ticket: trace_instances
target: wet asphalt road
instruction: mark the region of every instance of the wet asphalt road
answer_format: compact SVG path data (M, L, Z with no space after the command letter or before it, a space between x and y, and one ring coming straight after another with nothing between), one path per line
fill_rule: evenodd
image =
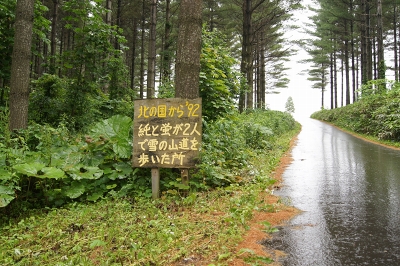
M355 265L400 265L400 151L386 148L358 139L331 126L312 119L305 119L302 123L302 130L298 137L297 146L292 150L293 161L283 175L284 182L283 187L278 193L283 199L303 212L290 221L287 225L274 235L273 239L264 243L267 248L279 249L285 251L288 255L281 261L282 265L294 266Z

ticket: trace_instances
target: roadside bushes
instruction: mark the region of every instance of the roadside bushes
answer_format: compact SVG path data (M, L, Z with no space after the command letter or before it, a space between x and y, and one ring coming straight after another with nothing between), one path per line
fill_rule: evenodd
M297 124L290 114L276 111L264 110L255 110L248 113L240 114L237 113L231 116L219 119L213 123L207 124L203 130L203 144L199 168L195 176L197 182L203 182L208 186L215 187L226 186L235 183L251 182L263 173L255 172L252 162L259 157L275 159L274 153L269 152L272 150L281 149L279 139L283 134L296 128ZM275 166L271 160L271 168Z
M388 90L380 91L379 93L375 90L371 89L369 84L365 89L365 94L359 101L345 107L329 110L322 110L315 113L310 117L320 120L330 122L336 125L356 132L373 136L383 140L387 140L400 141L400 83L392 83ZM380 87L382 82L377 81Z

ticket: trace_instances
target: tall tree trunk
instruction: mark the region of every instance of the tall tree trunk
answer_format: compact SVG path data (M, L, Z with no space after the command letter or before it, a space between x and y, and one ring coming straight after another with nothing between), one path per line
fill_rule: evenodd
M42 44L43 43L39 36L36 36L36 42L35 40L37 53L31 53L32 59L31 59L33 63L31 70L32 75L37 78L38 77L40 77L42 72L42 66L43 62L41 56L43 51L41 50L43 49Z
M155 82L156 60L156 31L157 9L157 0L151 0L150 22L149 37L148 63L147 89L147 99L154 98L155 94Z
M61 61L60 63L61 67L63 64L63 60L62 62L64 48L65 44L66 34L66 29L63 27L62 27L60 35L60 42L59 53ZM58 76L60 76L61 78L62 73L62 69L60 66L58 69Z
M241 68L241 72L247 80L247 89L248 91L247 96L246 100L246 95L242 94L239 101L239 110L242 111L247 108L252 108L253 102L253 62L252 31L252 0L244 0L242 8L243 16L243 30L242 51Z
M253 41L254 37L253 37L252 14L252 0L245 0L245 5L246 9L244 11L245 16L244 20L247 27L243 31L246 36L246 42L244 42L244 59L246 67L246 75L248 87L248 91L246 99L246 109L254 109L254 102L253 69L254 71L253 64L254 59L253 56L254 49L253 46Z
M130 87L132 91L135 89L135 68L136 50L137 43L138 27L138 19L135 17L133 20L133 32L131 52L132 52L131 63L131 77L130 82L131 86Z
M176 97L181 98L193 99L199 97L199 85L200 63L201 46L202 24L202 14L203 0L181 0L181 3L179 15L179 31L177 45L176 72L175 77L175 91Z
M378 68L378 79L385 79L385 68L384 51L383 32L382 11L382 0L377 0L377 48Z
M122 17L122 0L118 0L117 3L117 10L116 25L119 29L120 28L122 27L121 23ZM115 38L114 45L115 49L120 49L120 44L119 46L118 38Z
M5 105L4 100L5 91L4 84L4 79L0 77L0 106L4 106Z
M362 84L366 84L368 82L367 63L367 57L368 59L367 50L367 34L366 13L365 14L366 6L366 0L362 0L361 3L361 9L363 13L361 17L361 29L360 33L361 51L361 74Z
M51 45L50 54L51 58L50 59L50 73L51 73L55 74L56 70L55 60L56 52L56 48L57 44L56 40L57 26L58 14L58 10L59 0L53 0L53 10L52 19L51 30L50 47Z
M344 105L344 60L342 57L341 62L341 107L345 106ZM342 56L343 58L343 55Z
M9 126L10 130L25 128L27 127L28 117L29 94L30 72L31 47L32 41L32 35L34 15L34 0L18 0L16 8L14 45L12 55L10 87L10 97L9 101L10 115L10 121Z
M254 92L255 90L254 96L255 94L254 100L255 98L255 107L257 108L261 108L260 103L261 105L261 82L260 84L261 78L260 76L261 72L261 64L260 66L261 58L261 36L262 35L258 34L257 39L258 39L256 47L255 56L255 88Z
M170 4L171 0L166 0L165 17L164 40L163 54L162 67L162 82L167 82L170 80L171 72L171 59L170 52L171 54L170 48L172 43L171 42L171 36L170 38L172 26L170 19L171 15Z
M378 67L377 60L377 48L376 41L376 37L374 34L372 41L372 55L373 75L373 79L375 79L375 81L378 77L378 70L377 65Z
M397 50L400 46L400 44L398 43L396 43L396 48ZM399 81L400 79L400 66L398 71ZM400 25L399 23L399 28L397 30L398 34L400 34ZM398 59L399 65L400 63L400 55ZM397 25L394 26L397 27Z
M265 102L266 104L266 67L265 48L264 33L262 38L261 45L262 45L261 50L261 58L260 67L261 71L260 76L261 103L261 108L265 108L266 107Z
M363 12L362 19L361 43L362 45L361 49L362 53L361 59L362 81L363 84L366 84L368 81L373 79L373 54L372 50L371 29L370 0L362 0L361 5L361 11Z
M349 47L348 32L347 19L345 22L345 33L346 31L345 38L345 61L345 65L346 83L346 105L349 105L350 103L350 80L349 61Z
M354 19L351 19L350 22L350 28L351 48L351 59L352 79L352 92L353 102L357 101L356 100L356 80L355 57L355 50L354 31ZM354 9L353 0L350 0L350 10L352 18L353 18L354 14Z
M393 38L394 42L393 46L394 54L394 58L395 70L394 68L395 76L395 81L398 82L399 80L399 68L398 59L399 61L398 54L398 44L397 37L398 39L397 32L397 7L395 3L393 9Z
M141 53L140 72L140 94L139 92L140 99L144 99L144 80L145 72L144 68L145 62L145 47L144 43L145 35L145 1L147 0L142 0L142 9L141 28Z
M334 58L333 52L331 52L330 55L330 93L331 99L330 103L331 105L331 109L332 109L336 108L334 106L334 74L333 70ZM332 42L334 41L331 38Z
M106 10L105 23L109 25L110 27L112 24L112 0L106 0ZM114 98L115 96L113 95L112 88L110 93L110 85L111 81L105 81L102 88L103 93L108 94L110 94L110 98ZM104 61L109 61L110 59L110 55L108 51L104 51L104 57L106 60ZM114 42L112 36L109 36L110 40L109 38L110 43ZM106 62L103 62L103 68L106 64Z
M338 89L337 68L337 55L336 44L336 40L335 42L334 59L334 104L335 108L338 108Z
M367 49L367 71L368 77L367 75L368 81L373 79L373 59L372 46L371 27L371 13L370 0L366 0L366 25L367 33L366 31Z
M362 80L360 78L360 71L356 71L356 81L357 79L356 87L356 91L358 91L360 85L358 81ZM360 63L360 54L357 54L356 61L356 69L359 70L360 66L359 67ZM357 94L356 92L356 100L358 100L359 96L358 92Z
M106 11L106 16L105 20L106 24L111 25L112 15L112 0L106 0L106 7L107 13Z
M321 85L321 108L324 108L324 100L325 84L325 70L324 72L325 67L323 63L321 69L323 70L322 74Z

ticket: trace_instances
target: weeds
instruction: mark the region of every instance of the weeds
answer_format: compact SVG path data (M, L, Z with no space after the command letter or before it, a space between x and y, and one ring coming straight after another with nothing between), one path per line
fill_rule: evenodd
M97 203L89 204L76 203L59 209L46 209L38 211L29 211L27 216L22 219L15 219L1 226L0 232L2 245L0 251L0 265L79 265L110 265L114 264L133 265L169 265L186 258L225 262L234 256L232 249L246 229L246 223L251 217L254 210L260 207L256 198L259 192L254 185L244 190L218 190L206 193L196 193L196 200L187 206L184 199L180 200L165 196L162 200L152 202L144 198L124 199L108 199Z
M64 129L34 128L10 142L13 146L4 147L8 158L0 159L0 166L14 177L8 181L2 176L0 180L2 188L15 184L10 193L18 198L9 203L9 207L0 220L0 265L171 265L183 263L227 265L237 255L234 251L255 210L268 212L275 211L274 207L260 200L260 195L275 182L270 176L283 153L288 149L290 139L299 131L299 127L290 116L278 113L257 111L250 114L233 117L231 122L226 120L215 126L209 124L207 133L213 135L213 145L206 144L203 155L205 159L190 182L190 193L182 198L179 192L188 188L181 186L179 178L172 172L164 171L162 198L153 202L149 199L150 185L145 170L127 167L129 150L125 144L129 137L128 127L121 126L115 127L109 125L116 122L114 118L97 124L90 135L78 138L65 134L58 134ZM59 208L41 203L41 197L62 204ZM268 258L254 257L251 266L266 262ZM250 122L252 118L258 127L241 126L241 121ZM126 133L120 134L114 132L114 128L121 128ZM255 142L261 138L265 139L268 144ZM226 138L227 132L233 133ZM31 160L33 154L37 160ZM255 130L247 135L248 130Z

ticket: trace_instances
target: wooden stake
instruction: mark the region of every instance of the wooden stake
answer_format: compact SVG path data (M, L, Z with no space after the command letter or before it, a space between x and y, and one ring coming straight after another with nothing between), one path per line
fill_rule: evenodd
M189 186L189 169L181 169L181 176L182 184L187 185L185 186ZM189 192L189 190L188 190L183 193L183 196L188 196Z
M189 185L189 170L187 169L181 169L181 179L183 184L185 185Z
M152 197L153 199L157 199L159 198L160 180L160 173L159 168L155 168L151 169L152 187Z

